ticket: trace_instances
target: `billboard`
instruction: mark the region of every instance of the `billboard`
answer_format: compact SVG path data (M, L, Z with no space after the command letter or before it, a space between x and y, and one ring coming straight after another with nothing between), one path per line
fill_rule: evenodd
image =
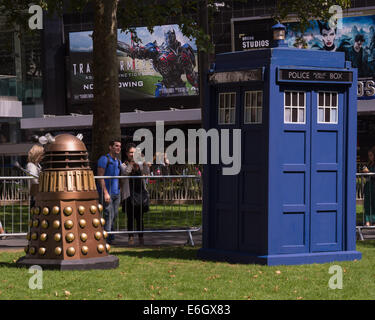
M345 53L345 57L347 61L351 61L352 66L358 69L358 99L375 99L375 14L368 16L346 17L338 20L336 28L331 28L327 23L320 21L312 21L310 26L304 34L299 33L293 29L295 23L286 24L287 28L287 35L286 40L289 47L332 51L340 51Z
M272 43L272 32L271 28L274 23L273 19L255 20L246 20L244 21L232 19L233 26L232 47L232 51L243 51L266 48L270 48Z
M127 33L118 29L117 57L118 61L120 100L134 100L164 97L194 96L199 94L197 48L194 40L191 40L183 35L178 25L155 26L152 34L144 27L136 28L137 36L140 40L137 44L134 40L134 36L131 32ZM70 32L69 37L69 47L70 55L69 59L70 77L70 100L72 104L92 101L93 97L92 51L93 49L92 30L83 32Z

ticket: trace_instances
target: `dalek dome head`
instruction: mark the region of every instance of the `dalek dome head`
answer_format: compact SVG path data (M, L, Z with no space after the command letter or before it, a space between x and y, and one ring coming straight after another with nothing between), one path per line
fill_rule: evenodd
M60 134L55 137L53 142L46 144L45 148L45 152L87 152L86 146L85 145L80 139L73 135L69 134Z
M61 134L51 139L49 143L45 145L44 149L45 151L44 158L42 162L43 170L54 170L79 169L90 169L89 165L88 154L87 149L84 143L77 137L73 135L69 134Z

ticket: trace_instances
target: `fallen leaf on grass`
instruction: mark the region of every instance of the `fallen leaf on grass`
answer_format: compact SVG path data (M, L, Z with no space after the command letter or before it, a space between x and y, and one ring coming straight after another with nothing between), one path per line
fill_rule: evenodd
M302 300L304 298L302 297L297 297L297 300Z
M211 275L213 276L209 276L209 277L205 279L209 280L213 280L221 277L219 276L221 275Z
M98 291L96 292L102 292L104 290L100 288L96 290Z
M206 288L204 288L204 291L207 292L209 290Z
M279 274L281 274L281 272L282 271L278 270L274 273Z
M258 276L259 275L254 275L253 278L257 278Z
M71 292L66 290L64 290L64 295L66 296L70 296L71 294Z
M122 298L124 296L122 294L118 294L117 296L118 298Z

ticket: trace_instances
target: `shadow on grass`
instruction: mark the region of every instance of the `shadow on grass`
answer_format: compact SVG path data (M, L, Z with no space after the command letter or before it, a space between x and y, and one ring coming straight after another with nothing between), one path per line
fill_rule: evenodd
M19 269L25 268L25 266L19 265L18 265L14 262L0 262L0 268L4 267L8 268L12 268Z
M360 247L373 248L375 248L375 240L364 240L362 241L357 241L357 245ZM358 247L357 248L358 250Z
M129 249L131 250L125 249L123 251L115 252L111 252L112 255L121 256L135 257L137 258L168 259L191 260L197 260L197 252L199 248L195 247L194 248L181 246L182 247L177 247L169 248L171 247L161 248L144 248L137 250Z

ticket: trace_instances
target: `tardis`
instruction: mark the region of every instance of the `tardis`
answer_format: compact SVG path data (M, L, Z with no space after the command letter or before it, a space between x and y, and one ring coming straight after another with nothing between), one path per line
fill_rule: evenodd
M355 197L357 100L357 70L345 61L344 53L289 48L279 40L273 48L216 55L215 63L207 77L204 125L206 130L214 128L220 130L228 129L231 134L236 128L241 130L241 167L237 175L223 175L224 164L210 164L210 146L208 146L208 164L204 169L203 234L203 245L197 256L202 259L271 265L292 265L361 259L361 253L356 250L356 206ZM229 138L231 151L234 142Z

